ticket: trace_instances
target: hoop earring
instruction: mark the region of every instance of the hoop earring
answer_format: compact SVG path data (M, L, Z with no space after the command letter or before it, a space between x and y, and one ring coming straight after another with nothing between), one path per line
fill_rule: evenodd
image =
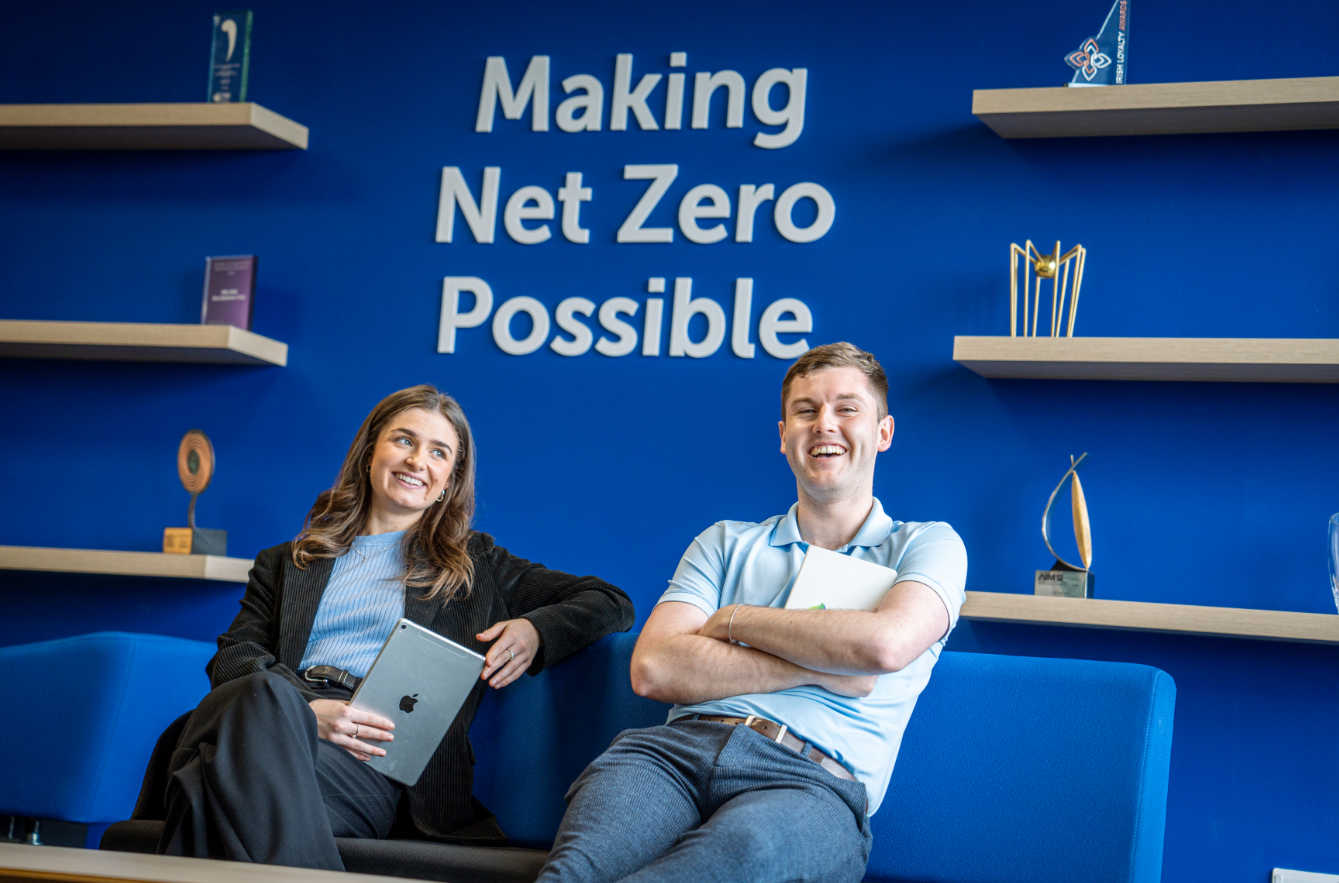
M445 497L446 492L444 488L443 490L437 499L436 502L441 502Z

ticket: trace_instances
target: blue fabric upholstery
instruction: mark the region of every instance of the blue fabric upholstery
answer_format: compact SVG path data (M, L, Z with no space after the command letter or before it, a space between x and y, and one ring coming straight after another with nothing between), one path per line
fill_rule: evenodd
M1154 883L1160 879L1175 687L1167 673L1142 665L945 652L909 724L885 804L872 819L875 841L866 879L973 883L1107 881ZM562 815L566 787L620 730L663 723L669 706L636 697L629 687L628 666L636 635L614 635L536 678L525 678L484 700L471 734L477 757L475 791L518 845L549 847Z
M0 766L0 813L99 825L130 817L154 743L165 727L177 716L194 707L210 689L203 667L215 650L212 644L154 635L106 632L40 643L0 648L0 679L5 685L6 706L30 723L35 736L24 740L21 756L11 755Z

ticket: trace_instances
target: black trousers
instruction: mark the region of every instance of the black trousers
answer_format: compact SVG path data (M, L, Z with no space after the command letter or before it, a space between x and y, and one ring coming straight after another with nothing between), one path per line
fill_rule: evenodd
M386 838L394 821L402 788L356 759L344 749L318 737L317 720L300 692L280 675L264 672L233 680L211 691L193 712L172 755L165 800L166 822L158 853L344 871L334 837ZM340 687L315 690L332 699L348 700L350 693Z

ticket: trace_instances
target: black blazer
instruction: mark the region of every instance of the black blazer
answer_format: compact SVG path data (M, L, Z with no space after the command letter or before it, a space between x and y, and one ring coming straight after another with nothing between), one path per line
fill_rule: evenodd
M446 604L421 599L417 590L406 589L405 617L482 654L488 647L474 636L500 620L525 617L542 636L542 645L527 672L533 675L611 632L629 630L635 620L632 603L623 591L597 578L572 576L517 557L495 544L491 535L475 532L467 543L475 574L469 593ZM284 677L309 700L319 698L296 674L307 645L319 603L333 569L334 559L316 559L303 571L292 562L290 542L262 551L256 558L238 615L227 632L218 638L218 651L205 668L213 686L254 673L269 670ZM487 686L482 679L471 693L415 786L407 790L408 808L416 829L425 836L445 838L480 821L471 795L473 756L467 732Z

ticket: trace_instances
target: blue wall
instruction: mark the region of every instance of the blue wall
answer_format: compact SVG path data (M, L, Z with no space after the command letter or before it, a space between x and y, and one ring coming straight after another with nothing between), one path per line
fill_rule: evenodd
M501 301L528 294L552 309L565 297L646 299L648 277L686 278L730 312L735 278L755 279L752 341L763 305L799 297L814 313L810 344L847 338L879 354L890 373L898 431L875 488L894 518L950 521L969 545L971 590L1028 592L1033 570L1051 563L1036 534L1039 510L1070 456L1086 450L1100 595L1109 598L1333 613L1324 554L1325 518L1338 508L1335 389L1327 386L985 381L950 361L954 334L1007 334L1007 243L1080 241L1091 250L1076 330L1084 336L1338 337L1335 132L1004 142L970 116L971 89L1058 84L1069 78L1061 58L1101 24L1103 1L1022 9L1006 4L728 3L431 6L371 11L364 3L257 4L249 97L312 128L311 150L267 153L10 153L0 157L0 317L189 323L197 319L205 254L261 255L255 330L291 345L287 369L0 360L0 544L157 550L163 526L183 524L187 499L172 469L177 441L192 426L210 433L221 465L199 508L200 525L228 528L231 554L246 556L293 536L314 496L331 481L358 421L387 392L427 380L454 392L472 418L481 451L478 524L516 552L563 569L598 573L628 589L643 619L689 540L714 519L765 519L793 502L792 480L776 445L777 391L786 363L762 352L741 360L725 345L709 359L503 354L485 326L460 331L455 354L436 352L442 276L481 276ZM1263 881L1272 865L1339 871L1339 713L1334 648L977 624L954 635L954 648L1130 660L1160 665L1178 680L1179 701L1165 878ZM210 6L192 2L104 5L52 2L7 11L0 102L198 101L204 96ZM1132 14L1132 83L1333 74L1326 54L1300 50L1339 27L1339 9L1291 0L1270 7L1233 0L1199 9L1137 5ZM720 94L707 130L608 131L615 53L634 53L635 74L666 73L669 52L686 51L690 109L693 72L735 69L751 85L765 69L809 70L804 134L776 151L751 146L760 126L745 101L743 129L724 129ZM113 626L209 639L229 622L238 587L4 574L2 643ZM783 240L763 209L753 243L616 244L614 234L646 186L621 178L624 164L678 163L679 176L647 225L676 227L676 206L689 187L821 183L837 204L831 232L808 245ZM494 244L477 244L458 217L454 243L434 242L441 167L458 166L477 195L484 166L501 167L501 200L529 183L555 193L573 170L595 194L581 210L590 245L554 238L526 247L498 228ZM506 56L514 83L534 54L552 56L552 107L568 75L594 74L606 89L603 132L531 131L531 116L474 131L485 57ZM667 81L660 81L648 105L661 118Z

